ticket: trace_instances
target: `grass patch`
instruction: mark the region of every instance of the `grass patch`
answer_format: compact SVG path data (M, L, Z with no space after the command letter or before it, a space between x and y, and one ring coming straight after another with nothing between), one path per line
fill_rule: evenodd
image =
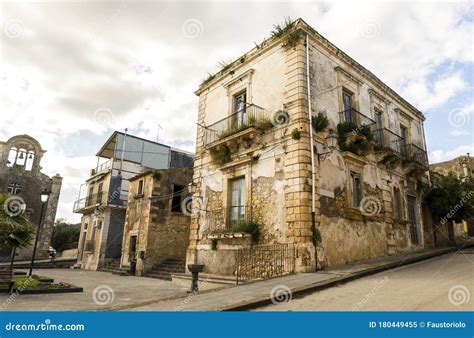
M328 118L321 112L316 115L312 116L312 125L316 132L320 132L325 130L329 125L329 123Z
M228 229L227 227L226 232L233 233L239 232L248 233L251 235L252 241L256 242L259 240L260 236L260 226L258 223L251 221L241 221L231 225Z

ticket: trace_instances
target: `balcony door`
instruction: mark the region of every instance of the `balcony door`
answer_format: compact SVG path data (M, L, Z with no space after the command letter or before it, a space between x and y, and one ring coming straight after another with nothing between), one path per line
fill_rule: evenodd
M379 110L375 109L375 117L376 127L375 125L376 130L375 135L375 139L377 143L379 146L383 146L383 133L382 118L382 114Z
M245 204L246 196L245 181L245 177L239 177L241 178L234 179L230 181L229 212L229 218L230 224L234 224L240 221L245 219Z
M233 103L232 128L239 128L244 125L246 124L246 91L244 91L234 96Z
M343 91L343 109L344 122L354 122L354 118L352 110L352 94L346 91Z
M405 156L409 155L408 154L408 141L407 139L408 135L408 131L406 127L402 125L400 126L401 136L401 141L400 139L401 145L401 153Z

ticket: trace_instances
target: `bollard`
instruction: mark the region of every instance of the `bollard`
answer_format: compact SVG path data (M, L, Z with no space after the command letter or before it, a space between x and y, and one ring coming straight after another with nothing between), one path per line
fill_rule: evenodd
M188 264L188 269L192 274L192 279L191 288L189 291L189 292L194 293L199 291L198 282L199 272L202 272L203 270L204 265L196 264Z

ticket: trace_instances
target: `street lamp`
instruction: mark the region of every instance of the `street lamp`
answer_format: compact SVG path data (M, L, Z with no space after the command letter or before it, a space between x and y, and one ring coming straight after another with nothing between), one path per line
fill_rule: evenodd
M320 160L324 160L336 149L338 140L336 135L334 134L332 130L331 129L325 139L324 144L325 148L329 149L330 150L319 154L318 155L318 159Z
M44 189L42 193L41 191L40 198L42 204L38 225L38 229L37 229L35 241L33 250L31 262L29 272L29 277L30 275L31 277L33 268L36 251L39 237L40 237L40 233L41 229L43 216L45 207L48 201L50 193L51 192L46 189Z

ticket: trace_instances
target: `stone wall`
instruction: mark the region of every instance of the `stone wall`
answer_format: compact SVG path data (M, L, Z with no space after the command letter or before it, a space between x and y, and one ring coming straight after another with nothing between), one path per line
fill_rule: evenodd
M137 259L136 274L141 275L149 271L155 265L169 259L184 259L189 241L189 231L190 217L185 200L189 195L188 186L191 182L192 169L172 168L160 170L151 170L130 179L130 185L129 198L126 215L122 248L121 267L128 268L132 259ZM183 186L185 191L181 191L181 208L179 212L172 212L173 185ZM131 246L132 237L136 237L136 255L132 257ZM139 181L143 181L143 195L137 195ZM139 253L143 251L143 257Z
M51 192L49 199L45 207L37 250L36 257L48 257L48 251L51 241L62 182L62 177L58 174L52 177L50 177L41 172L41 167L40 163L43 155L46 151L42 149L38 141L27 135L19 135L11 138L5 142L0 142L0 193L7 194L9 185L12 183L20 184L22 190L18 195L25 203L25 212L28 214L32 224L37 227L40 221L40 217L42 205L40 198L40 193L46 190ZM33 159L31 168L26 168L26 166L12 163L8 165L8 159L11 148L24 149L27 153L23 155L29 158L31 154ZM32 247L29 248L17 250L17 259L30 259L32 252ZM9 260L10 248L0 248L0 260Z

